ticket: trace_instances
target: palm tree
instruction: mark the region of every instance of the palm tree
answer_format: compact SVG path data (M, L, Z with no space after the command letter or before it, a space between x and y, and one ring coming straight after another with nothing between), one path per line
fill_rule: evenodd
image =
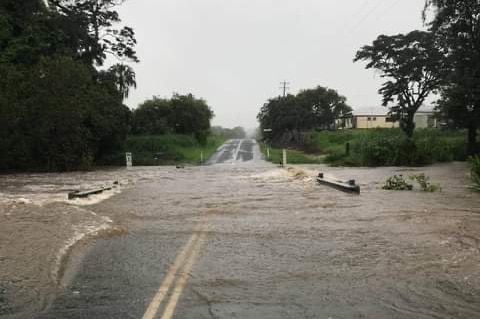
M130 87L137 88L136 82L135 73L133 69L129 66L124 64L116 64L109 68L107 72L109 76L111 76L115 82L115 83L123 98L127 98L129 94Z

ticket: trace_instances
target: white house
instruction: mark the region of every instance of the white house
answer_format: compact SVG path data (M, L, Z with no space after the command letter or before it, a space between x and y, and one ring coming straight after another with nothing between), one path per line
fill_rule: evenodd
M353 128L358 129L385 128L399 128L399 122L394 120L388 113L388 108L366 108L364 109L359 109L353 112L351 116L336 119L336 129L351 129ZM439 122L435 115L437 113L431 108L426 107L421 109L415 114L414 121L417 128L439 128Z

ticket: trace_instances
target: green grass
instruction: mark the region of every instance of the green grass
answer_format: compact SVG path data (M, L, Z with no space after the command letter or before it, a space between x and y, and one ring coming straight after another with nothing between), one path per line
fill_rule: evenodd
M433 129L417 129L414 135L413 142L407 140L403 132L399 129L371 129L369 130L345 130L330 132L317 132L309 134L306 144L313 144L320 153L327 155L325 161L331 165L340 166L419 166L431 164L437 162L447 162L457 160L466 160L465 143L465 131L445 131ZM350 155L346 154L346 143L350 143Z
M140 166L175 165L181 165L185 164L192 165L196 165L200 164L201 154L202 152L204 161L208 160L215 152L218 147L225 141L225 138L215 135L209 136L205 145L201 145L193 136L185 135L176 135L171 134L167 135L141 136L129 136L126 141L123 152L118 154L113 158L109 159L111 163L118 165L125 165L125 152L131 152L133 157L133 166Z
M318 164L322 163L322 156L307 154L301 151L291 149L287 149L287 164ZM272 148L270 146L270 157L271 158L267 159L267 147L265 143L261 143L260 146L261 150L264 155L265 159L270 162L279 164L282 160L282 149Z
M437 162L462 161L467 159L465 145L466 131L447 131L432 129L417 129L414 135L413 142L407 140L403 132L399 129L355 129L351 130L325 131L306 133L304 152L296 151L290 151L291 157L290 163L306 164L324 162L334 166L362 166L366 167L387 166L418 166L427 165ZM272 162L279 162L281 158L281 150L272 150ZM346 143L350 144L350 154L346 154Z

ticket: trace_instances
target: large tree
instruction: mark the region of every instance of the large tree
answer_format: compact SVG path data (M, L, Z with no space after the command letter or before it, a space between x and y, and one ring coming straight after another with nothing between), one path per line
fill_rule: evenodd
M154 96L152 99L149 99L140 104L133 112L132 133L138 135L158 135L168 133L172 131L169 127L168 119L172 110L172 107L169 99L158 98Z
M392 36L381 35L370 45L366 45L359 50L354 58L355 62L362 60L367 62L366 68L381 71L381 77L386 79L379 91L383 98L383 106L390 106L390 113L400 121L400 125L408 138L412 138L415 127L414 115L423 104L430 93L438 89L443 78L444 54L437 42L436 36L432 32L413 31L407 34L400 34Z
M297 104L300 108L307 111L305 121L311 120L314 128L318 128L329 129L335 127L335 120L342 117L348 116L352 111L351 107L346 104L346 97L339 95L336 90L335 90L319 86L314 89L303 90L296 96Z
M447 117L458 127L464 127L468 129L468 150L470 154L478 152L477 139L477 133L480 123L480 2L476 0L426 0L426 9L434 8L434 16L430 24L431 29L440 40L446 51L450 73L442 88L442 97L439 103L440 108Z
M109 52L120 58L135 60L133 32L123 29L114 29L119 20L118 16L112 6L121 2L96 1L97 7L93 7L94 1L77 1L69 0L49 1L48 7L43 0L5 0L0 3L0 152L4 155L0 161L0 169L72 170L93 165L119 149L126 135L131 112L122 104L122 99L128 92L128 87L134 84L134 74L130 68L115 66L103 73L97 70ZM117 36L109 38L108 33Z
M42 0L27 0L23 1L9 0L3 0L0 4L0 63L17 64L33 64L37 62L40 57L54 53L56 49L55 40L59 36L59 32L55 27L48 10Z
M54 10L62 16L68 18L67 22L70 28L65 36L69 37L71 41L76 41L75 45L77 54L84 60L89 63L103 65L108 53L121 60L127 60L137 62L138 59L134 48L136 44L135 34L133 29L127 26L119 28L115 27L121 22L118 12L114 9L126 0L48 0L51 9Z
M345 97L341 95L335 90L320 86L313 89L303 90L295 96L289 95L270 99L261 109L257 116L262 129L272 129L275 136L281 135L287 131L306 131L318 128L326 129L333 128L337 118L350 114L352 110L350 106L347 105Z
M214 117L214 113L210 108L205 100L196 98L194 95L190 94L184 95L174 94L170 102L172 107L171 113L169 116L169 124L177 134L194 134L199 141L203 143L205 142L209 132L211 119Z
M298 130L305 127L304 123L301 121L306 117L297 108L295 96L290 94L284 97L280 97L269 99L267 103L264 104L257 116L262 130L267 129L271 129L275 135L281 135L287 131Z
M42 58L35 66L27 69L20 66L16 67L0 68L0 147L3 155L0 159L0 169L15 169L70 170L89 167L104 157L119 149L126 136L129 122L129 109L122 105L122 97L111 82L97 83L93 79L92 69L83 63L74 60L70 57L56 57Z
M199 142L206 142L210 127L210 122L214 115L210 108L205 100L197 98L191 94L184 95L174 94L171 99L164 99L156 97L145 101L133 112L133 121L132 132L135 134L149 134L153 135L158 134L172 133L194 135Z

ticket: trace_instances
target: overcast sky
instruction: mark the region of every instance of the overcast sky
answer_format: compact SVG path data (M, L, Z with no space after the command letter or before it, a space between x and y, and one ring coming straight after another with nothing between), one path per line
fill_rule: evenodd
M124 24L134 28L138 42L137 52L141 62L132 66L136 69L138 88L132 92L126 104L132 108L152 96L170 97L174 91L182 94L191 93L206 100L216 114L212 124L228 127L241 126L248 128L257 127L256 115L266 99L280 95L280 81L290 81L290 93L320 85L335 89L347 98L349 104L356 110L380 107L381 99L377 92L381 82L380 77L371 70L365 70L363 63L353 63L352 59L359 47L372 42L379 34L395 34L423 28L421 13L424 0L129 0L118 9Z

